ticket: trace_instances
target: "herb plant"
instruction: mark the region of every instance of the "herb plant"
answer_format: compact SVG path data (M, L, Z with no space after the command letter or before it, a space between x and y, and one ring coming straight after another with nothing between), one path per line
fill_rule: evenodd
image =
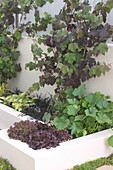
M36 98L30 98L30 96L26 93L25 92L23 93L17 94L13 94L6 97L4 96L0 97L1 101L0 102L1 102L6 105L11 107L18 111L21 111L27 107L33 105L35 105L34 100Z
M9 137L15 139L23 141L21 142L26 142L29 146L30 147L35 150L44 148L49 149L52 147L54 147L58 146L60 142L70 140L68 139L72 139L72 136L68 134L68 132L67 130L63 131L58 130L53 126L49 126L40 122L36 121L35 122L33 121L25 120L27 121L22 121L14 123L14 124L13 128L12 125L8 130L8 135Z
M108 50L106 43L106 40L112 36L113 31L111 26L106 23L106 19L107 15L113 7L113 1L109 0L105 3L101 2L97 3L93 11L91 11L91 7L86 0L82 3L79 2L79 0L74 1L70 0L64 0L65 4L64 7L60 11L58 15L57 15L51 20L48 19L47 22L52 24L52 29L50 33L39 37L32 46L32 51L34 55L34 62L30 62L26 64L26 69L27 67L31 70L38 70L42 71L42 75L39 81L40 86L51 85L57 85L55 92L61 97L64 91L69 87L75 88L80 86L82 82L87 80L92 77L99 76L104 73L110 69L105 63L101 64L95 60L94 56L98 57L99 53L104 55ZM43 44L47 47L47 52L43 51L43 49L39 46ZM39 86L38 87L39 90Z
M84 136L88 134L89 134L109 128L113 126L113 101L112 103L109 99L109 96L105 96L99 92L93 93L89 93L88 95L84 96L86 88L85 85L81 85L80 87L74 89L69 89L65 91L67 100L66 99L66 103L59 109L58 117L55 117L54 119L54 123L57 128L61 130L66 129L66 128L71 131L71 135L75 135L77 137Z

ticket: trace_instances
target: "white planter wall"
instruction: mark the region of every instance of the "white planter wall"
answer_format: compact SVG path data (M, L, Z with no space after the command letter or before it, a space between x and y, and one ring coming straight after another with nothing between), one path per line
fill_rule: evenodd
M4 129L5 128L11 126L15 121L17 122L21 120L31 119L30 118L29 116L23 116L22 118L21 113L14 110L9 107L2 104L0 104L0 129L4 130L0 130L0 158L1 156L8 159L13 165L18 170L65 170L69 169L75 165L81 164L91 160L93 160L97 159L101 157L106 157L110 156L113 152L113 148L108 145L107 143L107 139L112 135L113 135L113 131L110 129L99 132L89 135L61 143L59 147L49 149L49 150L46 149L34 150L28 147L28 145L17 140L9 139L8 135L7 134L7 129Z
M25 37L20 41L18 49L21 53L21 55L18 61L19 62L20 62L22 67L22 71L18 73L16 78L9 81L9 88L11 88L12 89L17 87L18 88L23 91L29 90L28 89L33 83L38 81L41 74L39 71L33 71L25 70L25 64L33 60L33 56L31 52L31 48L32 40L29 38ZM106 95L110 95L112 100L113 100L113 68L111 68L111 69L104 77L103 75L99 78L93 78L89 80L86 83L87 89L87 93L91 92L100 91L100 92L105 94ZM97 58L100 62L113 63L113 44L108 44L109 49L105 56L101 55L98 57ZM54 94L54 88L56 87L49 86L45 86L45 88L41 88L40 93L49 95L49 93ZM46 50L46 49L43 45L43 49ZM113 67L113 64L112 65Z
M32 118L29 116L24 116L26 115L22 116L24 115L20 112L16 111L13 109L5 105L0 103L0 129L4 129L8 128L16 122L18 122L22 120L29 120Z
M13 165L13 166L19 170L66 170L73 167L75 165L81 164L84 163L88 161L97 159L101 157L106 157L110 156L113 152L113 148L107 145L107 138L113 134L112 130L107 130L83 137L71 140L71 141L64 142L55 148L52 148L48 150L44 149L38 150L34 150L28 147L28 145L17 140L9 139L7 135L7 129L0 131L0 156L1 156L8 159Z

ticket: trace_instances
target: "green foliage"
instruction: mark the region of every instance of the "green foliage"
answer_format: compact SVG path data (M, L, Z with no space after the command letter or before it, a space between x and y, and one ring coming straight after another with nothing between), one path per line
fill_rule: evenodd
M29 87L28 92L31 93L34 91L39 91L40 88L39 83L35 83L31 86L33 87Z
M10 170L16 170L9 162L7 159L4 159L0 157L0 170L7 170L5 169Z
M46 112L45 113L42 119L45 123L49 123L51 118L51 114Z
M106 158L107 157L103 158L100 158L96 160L87 162L81 165L77 165L70 169L73 170L95 170L100 167L104 165L113 165L113 153L112 155Z
M37 8L41 7L47 3L45 2L49 2L51 3L54 1L52 0L42 0L44 1L36 0L35 1L29 0L18 0L17 2L12 0L3 0L3 3L0 3L0 84L5 83L12 78L16 77L16 72L21 70L20 64L16 64L16 62L18 59L20 55L20 52L16 50L18 46L18 43L22 36L23 31L27 32L30 35L35 36L35 33L38 31L46 30L47 26L51 23L51 16L46 12L44 13L44 17L41 18L39 14L39 9ZM35 16L35 23L28 22L24 23L26 24L22 23L22 19L25 20L26 16L33 8L35 12L34 14ZM15 24L14 19L15 21L15 15L19 14L17 15L21 14L20 22L18 28L15 28ZM12 32L9 30L13 30Z
M20 52L18 51L16 51L17 45L18 47L18 42L21 38L21 34L19 29L15 29L14 33L11 33L8 29L14 27L14 13L13 8L14 6L13 1L4 1L4 3L0 3L0 84L5 83L7 83L7 79L8 80L16 76L16 71L20 71L21 70L20 65L19 63L17 66L16 62L19 56L20 56Z
M3 83L4 84L0 85L0 95L1 97L4 93L6 88L6 85Z
M16 110L18 111L22 111L24 109L29 106L31 106L35 104L34 102L35 101L33 100L37 98L29 98L31 97L26 93L21 93L18 95L16 94L10 95L6 97L2 96L4 97L0 97L1 101L0 102L1 102L6 105L9 106L10 106Z
M109 145L109 146L113 147L113 135L109 137L107 141Z
M45 123L49 123L50 122L51 114L46 112L43 117L42 119Z
M4 83L0 85L0 98L2 96L6 96L12 94L12 92L8 89L6 84ZM0 100L1 103L3 101L1 100Z
M113 101L112 103L109 99L108 101L108 96L105 96L99 92L91 93L85 96L85 92L86 88L85 85L81 85L81 86L73 90L68 91L70 90L65 91L66 95L66 102L60 107L58 117L55 118L54 121L55 126L59 129L62 130L66 128L71 131L71 134L76 136L77 137L84 136L84 135L93 133L99 131L109 128L113 126Z
M91 77L95 75L98 77L102 76L101 75L101 74L106 75L104 74L110 70L110 69L104 62L103 65L98 65L93 67L89 72L90 77Z
M32 46L32 50L34 57L34 62L26 63L26 69L29 68L29 70L39 70L43 72L40 77L39 82L40 86L51 85L57 84L55 92L60 99L65 97L63 93L66 89L71 88L73 89L80 86L82 82L88 80L92 77L101 76L101 74L105 74L106 71L109 71L109 67L104 62L102 65L98 62L97 62L93 56L97 56L100 54L106 55L104 54L109 50L106 44L106 40L112 36L112 27L108 24L106 22L107 15L110 11L112 9L113 3L109 0L106 3L100 2L96 5L92 12L88 1L83 1L85 2L81 4L79 0L76 1L64 0L65 4L63 8L60 10L59 14L55 15L52 19L49 14L45 13L45 17L36 21L40 24L33 27L35 35L38 31L43 29L45 31L48 24L52 24L52 29L49 34L40 36L35 42ZM41 44L47 46L47 53L41 48ZM42 6L43 1L36 1L38 6Z

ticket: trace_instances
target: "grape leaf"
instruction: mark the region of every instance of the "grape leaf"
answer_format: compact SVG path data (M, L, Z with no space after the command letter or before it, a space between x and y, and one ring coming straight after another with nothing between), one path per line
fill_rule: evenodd
M69 88L71 89L67 89L65 92L69 98L73 98L74 97L72 93L73 91L73 89Z
M105 51L106 53L108 51L108 47L106 43L101 43L97 46L97 50L99 50L101 54L105 55Z
M79 48L77 43L70 43L68 47L69 50L73 52L77 52L75 51Z

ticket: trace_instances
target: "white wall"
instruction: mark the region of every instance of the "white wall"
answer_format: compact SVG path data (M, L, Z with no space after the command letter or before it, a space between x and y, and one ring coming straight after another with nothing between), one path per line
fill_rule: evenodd
M31 44L33 43L31 39L27 37L25 37L20 41L17 51L18 49L21 53L21 56L19 58L18 63L21 63L22 71L18 73L17 74L16 78L13 79L9 81L8 87L12 89L17 88L18 88L22 91L27 91L30 86L32 86L32 84L38 81L41 74L39 71L33 71L25 70L25 64L31 61L33 61L33 56L31 50ZM54 89L50 86L49 86L45 89L46 88L41 88L40 93L52 93L52 94L54 93ZM46 50L46 48L44 47L42 48Z
M32 61L33 57L31 51L30 52L32 41L31 39L26 37L21 40L19 44L18 50L20 50L21 54L20 58L19 58L18 62L20 62L22 67L22 71L19 73L17 73L17 77L16 78L9 81L9 88L13 89L14 88L16 87L23 91L29 90L28 89L33 83L38 81L39 79L39 75L41 75L41 73L40 72L25 70L25 64L29 62L30 61ZM106 95L110 95L113 101L113 68L104 76L99 77L101 78L93 78L87 81L89 82L86 83L87 87L87 93L90 92L100 91ZM103 61L109 64L109 63L113 63L113 45L111 44L109 44L109 49L105 56L102 56L102 55L98 57L98 59L101 63ZM46 86L45 88L41 88L40 93L46 94L49 93L53 94L54 92L54 88L50 86ZM46 49L44 46L43 49L44 47L46 51Z
M92 92L100 91L102 93L106 95L112 96L111 97L113 101L113 44L108 44L109 49L105 56L101 55L98 57L96 58L101 62L105 62L107 64L111 63L111 70L104 75L106 76L102 75L101 77L93 78L92 78L86 82L87 89L87 93Z

